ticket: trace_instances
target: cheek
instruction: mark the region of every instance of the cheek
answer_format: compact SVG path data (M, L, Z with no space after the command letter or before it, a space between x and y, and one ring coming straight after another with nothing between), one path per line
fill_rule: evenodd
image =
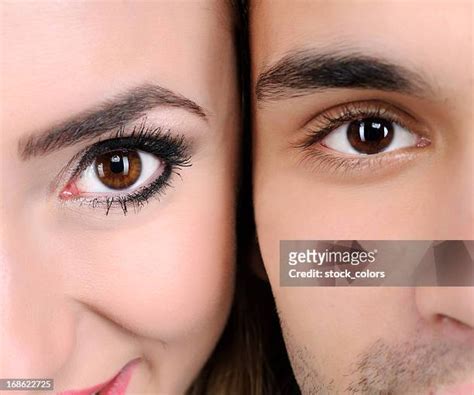
M406 335L415 333L418 323L413 291L406 288L329 288L279 288L274 290L279 311L286 328L286 339L299 348L306 347L314 358L313 365L327 377L337 377L341 375L347 375L358 356L380 338L389 344L412 340Z
M446 207L456 207L458 201L448 187L445 171L425 164L378 182L354 183L343 184L324 182L318 179L318 174L302 168L282 168L275 164L263 166L255 181L255 208L259 237L263 250L266 245L277 246L280 239L327 239L332 240L373 239L443 239L448 228L452 238L453 232L459 233L446 211L439 211L440 204ZM441 222L445 228L439 226Z
M67 292L76 299L88 303L134 333L168 342L176 341L189 334L204 330L214 334L220 329L227 315L232 297L234 268L233 255L233 222L227 206L210 198L183 207L179 202L167 205L162 211L159 202L151 202L139 215L148 218L142 223L136 221L134 226L123 226L126 220L113 231L84 231L74 237L68 234L63 236L61 242L68 257L61 257L62 270Z

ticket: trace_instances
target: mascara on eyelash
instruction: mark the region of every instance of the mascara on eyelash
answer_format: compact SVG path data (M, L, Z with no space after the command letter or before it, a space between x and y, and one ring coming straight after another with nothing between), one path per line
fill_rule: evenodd
M190 146L183 136L172 136L169 131L165 131L161 128L148 128L143 122L139 127L135 126L128 136L124 128L119 129L113 138L100 141L87 148L80 158L77 165L69 178L68 184L74 181L78 175L94 162L98 155L115 150L141 150L154 155L164 163L163 173L148 185L126 194L100 197L89 197L79 196L70 200L79 200L81 207L85 202L94 207L105 206L107 216L114 205L120 206L125 216L128 211L127 204L132 204L137 211L146 204L151 197L162 195L165 189L171 186L169 179L173 173L179 175L180 168L191 166Z
M189 166L190 155L189 153L190 147L183 136L172 136L169 130L165 131L160 127L148 128L144 122L138 126L134 126L131 133L127 135L124 127L119 128L113 137L106 140L99 141L86 149L79 161L71 176L72 179L80 172L86 169L94 160L96 156L115 149L139 149L152 154L174 164L182 166Z

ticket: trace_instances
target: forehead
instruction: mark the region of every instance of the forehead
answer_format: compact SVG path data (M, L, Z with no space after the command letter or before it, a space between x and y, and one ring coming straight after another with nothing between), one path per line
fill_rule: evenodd
M471 19L472 5L470 1L430 1L422 0L394 1L386 0L362 1L336 0L307 1L297 0L290 3L280 0L257 0L252 3L251 17L253 65L254 71L259 72L289 52L301 49L316 49L322 52L343 51L359 52L370 55L381 56L391 61L424 70L435 78L442 74L466 78L471 73L472 23Z
M13 2L1 4L1 38L2 52L9 55L2 59L1 67L3 99L5 114L15 114L15 128L28 127L31 114L35 114L35 129L45 126L57 119L80 110L117 92L147 82L156 83L190 98L214 112L222 96L221 88L225 83L215 83L235 76L230 69L232 62L232 52L229 10L219 2L208 0L170 2L160 1L127 2L87 1L81 2ZM45 111L45 107L54 107L54 111Z

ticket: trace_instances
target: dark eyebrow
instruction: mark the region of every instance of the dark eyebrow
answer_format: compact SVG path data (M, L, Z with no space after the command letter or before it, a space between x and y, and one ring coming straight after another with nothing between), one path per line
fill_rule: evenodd
M387 91L395 91L405 93L419 93L427 90L428 85L418 73L376 57L366 56L356 53L345 54L341 53L316 53L310 50L303 50L288 54L271 66L258 77L255 90L257 101L272 101L307 95L319 90L332 88L373 89Z
M114 98L98 105L77 115L66 121L54 126L48 130L38 134L34 134L20 140L18 147L19 156L24 160L36 156L43 155L62 148L73 145L86 139L97 137L104 133L116 129L144 116L146 112L158 106L165 106L181 108L207 120L207 116L203 108L188 98L157 85L144 84L120 94Z

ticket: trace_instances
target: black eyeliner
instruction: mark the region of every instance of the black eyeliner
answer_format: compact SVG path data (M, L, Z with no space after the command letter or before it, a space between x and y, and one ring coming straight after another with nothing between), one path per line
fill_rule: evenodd
M120 206L125 216L128 211L128 205L133 204L136 210L144 206L152 196L163 194L166 188L171 186L169 180L173 173L178 174L180 169L191 166L190 145L183 135L172 135L170 130L159 127L148 127L145 121L133 128L131 133L127 133L126 129L122 127L111 138L97 142L85 149L73 171L70 180L74 180L82 172L95 161L98 156L107 152L119 149L138 150L154 155L163 163L164 167L162 174L149 184L130 193L126 192L122 195L95 197L87 199L80 197L76 200L81 200L81 204L88 203L94 208L105 205L106 216L114 205Z

